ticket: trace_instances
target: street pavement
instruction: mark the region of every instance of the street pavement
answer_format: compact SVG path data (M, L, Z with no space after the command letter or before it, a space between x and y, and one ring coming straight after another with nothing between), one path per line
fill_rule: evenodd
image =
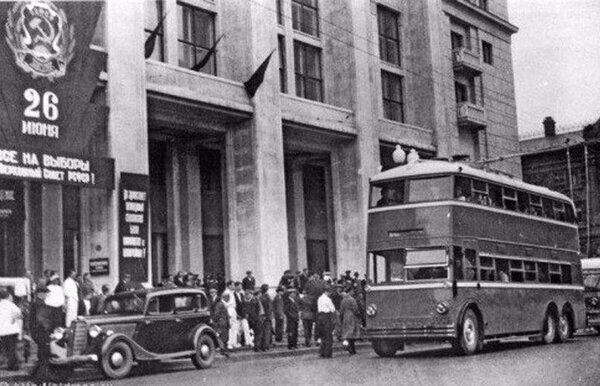
M536 342L520 341L487 345L483 352L473 356L456 356L448 345L412 345L392 358L379 358L367 344L360 344L357 355L351 356L338 348L332 359L320 359L314 349L299 351L290 356L288 352L283 350L272 352L265 356L242 353L231 359L219 358L210 370L196 370L189 360L160 364L148 374L137 370L128 378L118 381L105 380L95 371L90 369L77 371L72 382L120 385L233 385L238 384L255 385L314 385L318 384L337 385L360 384L379 385L600 385L600 337L595 335L577 337L566 343L546 346ZM4 379L10 382L27 382L24 376Z

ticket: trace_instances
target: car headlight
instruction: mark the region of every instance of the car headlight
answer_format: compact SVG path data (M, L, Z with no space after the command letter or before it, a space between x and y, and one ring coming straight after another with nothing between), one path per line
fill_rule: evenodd
M595 307L599 304L599 301L597 297L593 297L592 299L591 297L590 304Z
M57 340L61 340L64 336L65 332L65 328L61 327L57 327L52 333L50 337L53 339Z
M375 304L370 304L366 309L366 314L369 316L374 316L376 314L377 310L377 308Z
M88 333L91 338L96 338L102 331L102 330L99 326L95 325L94 325L90 327Z
M441 302L443 303L438 303L436 306L436 312L441 315L442 315L448 312L449 308L448 304L445 302Z

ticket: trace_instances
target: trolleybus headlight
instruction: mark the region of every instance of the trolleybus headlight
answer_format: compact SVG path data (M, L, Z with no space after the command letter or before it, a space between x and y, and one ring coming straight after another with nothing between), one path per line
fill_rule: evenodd
M448 312L448 304L445 302L441 302L443 303L438 303L436 306L436 312L437 312L441 315L442 315Z
M65 329L62 327L57 327L53 332L50 337L56 340L60 340L64 337Z
M101 327L97 326L98 325L95 325L91 326L88 332L88 333L91 338L96 338L102 331Z
M370 304L366 309L366 314L369 316L374 316L376 314L377 310L375 304Z

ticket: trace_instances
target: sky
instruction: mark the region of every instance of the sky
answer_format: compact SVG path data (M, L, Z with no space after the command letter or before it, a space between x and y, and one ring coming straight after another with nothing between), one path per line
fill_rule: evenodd
M517 112L520 136L529 136L543 133L542 120L547 116L553 116L559 129L594 121L600 118L600 0L508 0L510 22L519 28L519 32L513 35L512 46Z

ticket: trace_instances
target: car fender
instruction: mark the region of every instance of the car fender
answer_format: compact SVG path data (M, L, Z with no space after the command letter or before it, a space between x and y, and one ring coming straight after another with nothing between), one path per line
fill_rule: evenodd
M108 336L106 337L102 343L100 351L101 356L102 355L106 354L106 353L113 342L119 341L123 341L129 345L135 353L135 346L137 346L127 335L119 333L115 333Z
M221 347L221 342L213 328L212 329L209 325L203 324L201 324L197 326L193 335L193 344L195 345L196 342L200 335L205 334L209 335L213 340L215 342L215 346L220 347Z

